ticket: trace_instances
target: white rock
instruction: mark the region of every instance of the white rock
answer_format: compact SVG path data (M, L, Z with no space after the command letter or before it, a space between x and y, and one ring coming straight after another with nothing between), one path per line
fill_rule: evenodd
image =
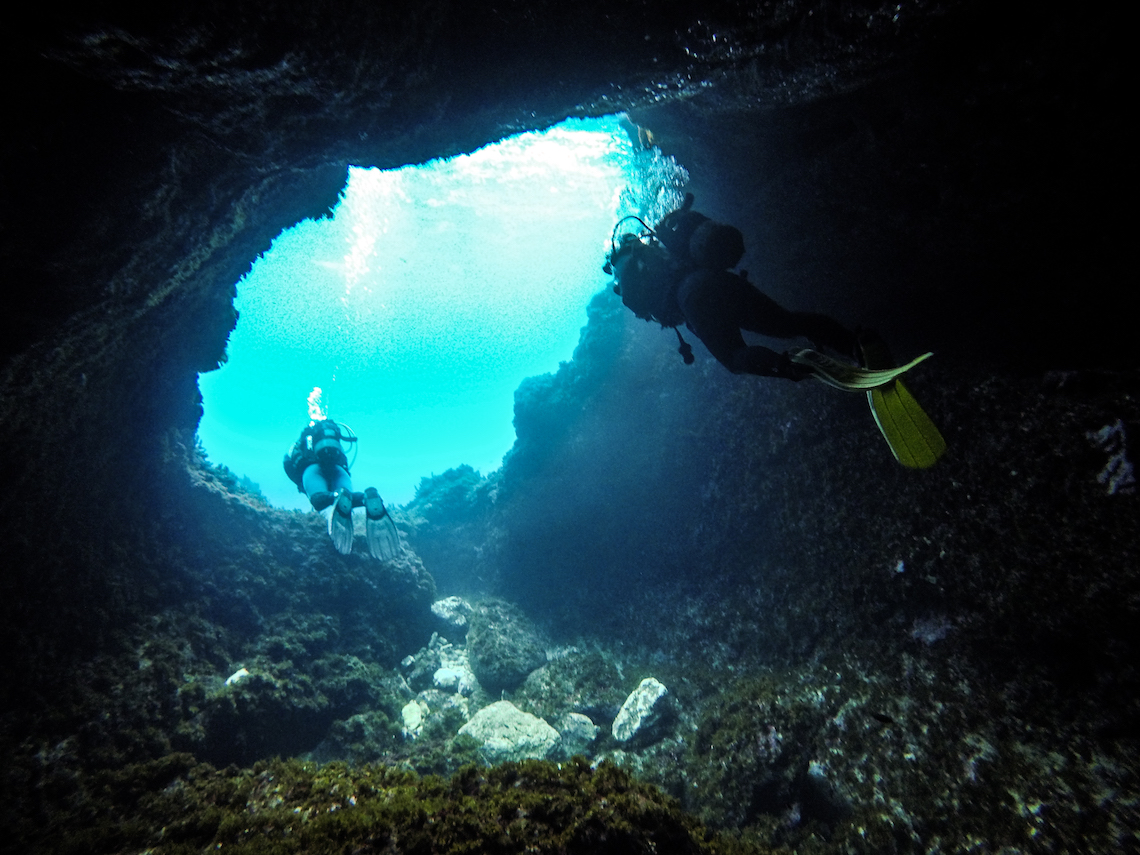
M471 696L478 682L470 666L467 653L465 648L453 645L445 641L440 640L438 644L433 645L440 658L441 668L454 672L458 675L458 681L452 690L466 696Z
M433 679L433 684L435 688L446 691L457 691L461 680L461 676L457 671L447 667L441 667L434 672Z
M459 734L470 736L481 743L481 751L486 761L492 764L529 758L536 759L546 759L560 744L560 734L544 720L522 711L508 701L503 700L481 709L459 730Z
M417 737L422 731L424 723L424 717L426 710L420 702L413 700L403 706L401 713L404 737L413 739Z
M637 737L645 738L651 736L653 729L669 714L668 689L653 677L644 678L625 701L612 725L613 736L618 742L626 743Z
M250 673L246 668L242 667L228 677L225 681L225 686L231 686L236 684L248 677L252 675Z

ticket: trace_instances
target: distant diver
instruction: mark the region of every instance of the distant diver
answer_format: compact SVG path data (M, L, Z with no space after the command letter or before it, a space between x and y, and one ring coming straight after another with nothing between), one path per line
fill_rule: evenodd
M811 376L843 390L866 391L875 421L899 463L911 468L931 467L946 449L945 440L897 377L931 355L925 355L897 369L883 341L871 331L853 332L825 314L788 311L748 282L746 273L731 271L745 254L743 236L737 228L716 222L692 209L694 197L689 192L682 205L651 228L638 217L626 217L615 226L603 271L614 276L614 291L636 316L675 330L684 363L693 364L692 349L677 329L683 324L699 338L715 358L733 373L777 377L798 381ZM741 330L777 338L806 338L816 347L778 353L764 346L746 344ZM819 352L824 347L861 364L853 365ZM630 220L642 226L639 232L618 233Z
M350 554L353 548L354 530L352 515L353 508L362 507L366 510L366 537L370 553L377 559L392 560L400 554L399 534L376 488L370 486L363 493L353 492L349 471L350 465L341 442L356 444L357 438L348 427L326 418L310 421L283 462L285 473L309 499L314 509L327 517L329 534L336 549L342 554Z

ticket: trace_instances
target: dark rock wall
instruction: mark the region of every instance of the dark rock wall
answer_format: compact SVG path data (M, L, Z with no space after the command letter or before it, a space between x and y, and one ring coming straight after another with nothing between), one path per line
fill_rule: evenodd
M710 214L741 226L749 247L742 264L761 287L788 306L830 311L848 323L877 327L899 348L1020 369L1137 364L1128 344L1134 325L1120 307L1114 286L1125 274L1128 217L1121 217L1117 193L1130 183L1119 167L1128 157L1113 101L1121 81L1110 21L1031 15L1015 4L977 16L951 17L925 40L900 73L881 74L855 91L771 109L750 69L737 71L710 96L633 112L693 174L691 188Z

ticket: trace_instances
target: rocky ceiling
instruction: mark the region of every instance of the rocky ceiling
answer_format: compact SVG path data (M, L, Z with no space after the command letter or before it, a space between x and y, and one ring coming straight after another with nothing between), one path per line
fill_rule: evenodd
M163 10L107 2L81 14L37 9L12 36L6 55L3 227L0 250L5 273L3 431L10 441L33 437L33 450L5 459L2 515L13 520L29 512L26 496L54 492L43 513L62 525L72 521L74 500L83 518L125 515L123 495L143 495L158 483L171 430L194 431L199 413L196 374L218 364L232 323L234 284L280 231L305 217L320 217L334 205L350 164L392 167L467 151L514 132L547 126L568 116L643 109L698 175L730 166L742 122L794 130L780 145L833 148L855 128L845 116L783 121L789 109L837 98L883 76L895 78L939 31L957 38L970 19L957 4L919 2L900 12L893 4L772 3L646 4L641 3L204 3Z

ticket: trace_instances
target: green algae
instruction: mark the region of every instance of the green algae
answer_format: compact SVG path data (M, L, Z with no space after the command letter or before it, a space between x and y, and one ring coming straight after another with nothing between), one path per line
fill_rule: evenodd
M609 763L593 769L581 757L561 765L533 760L488 769L467 765L448 779L380 766L351 766L275 759L243 769L218 770L183 753L98 774L83 782L86 795L71 814L58 814L27 850L33 853L59 853L143 851L176 855L218 850L245 855L304 852L496 853L618 853L657 852L732 855L769 852L765 848L708 832L672 799Z

